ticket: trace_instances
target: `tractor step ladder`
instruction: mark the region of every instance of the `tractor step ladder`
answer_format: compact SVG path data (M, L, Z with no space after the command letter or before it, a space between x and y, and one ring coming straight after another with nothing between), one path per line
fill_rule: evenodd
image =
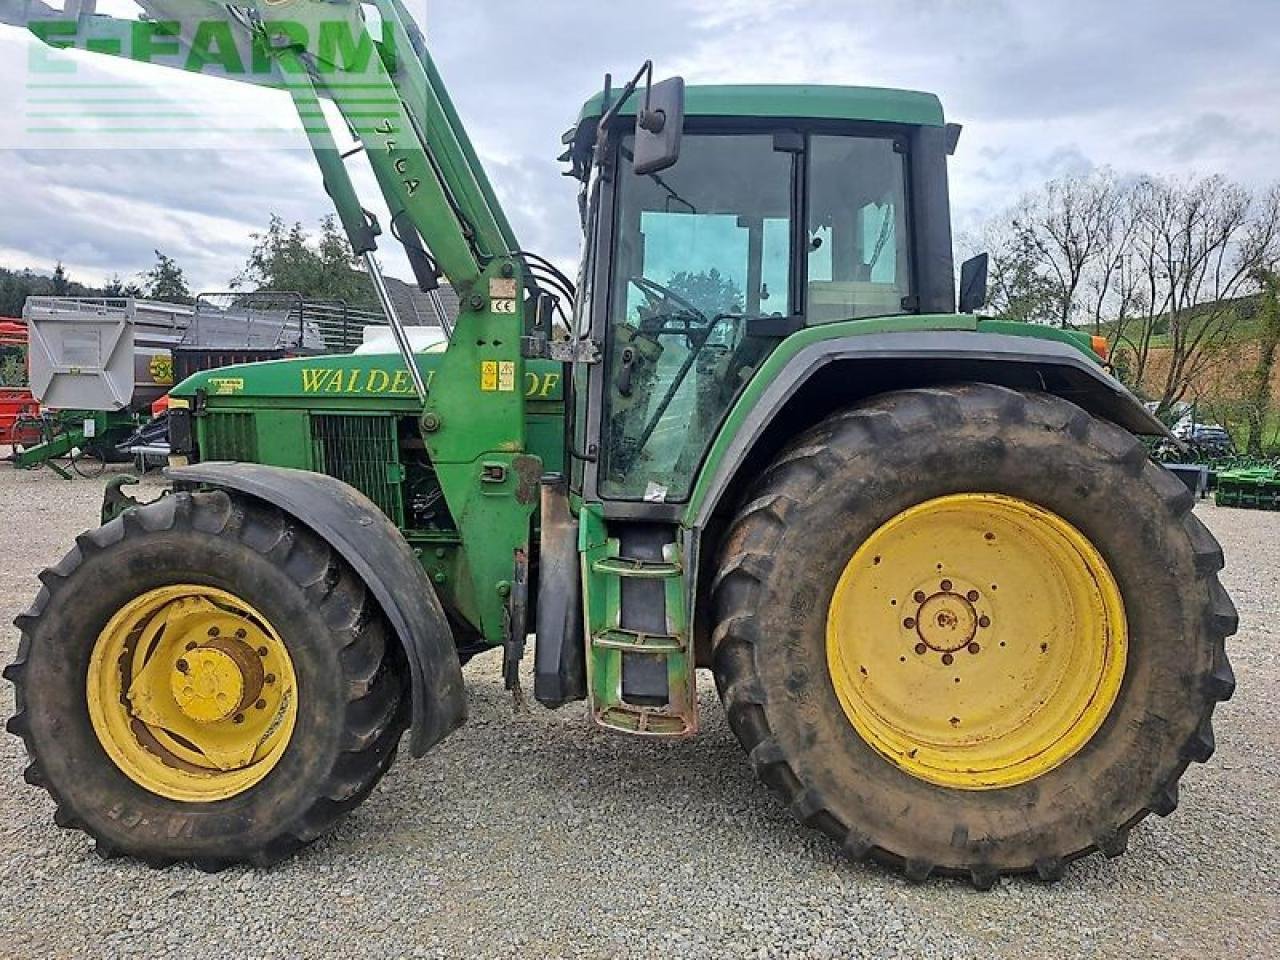
M658 737L683 737L696 732L695 676L693 655L686 613L685 571L676 541L660 544L661 558L644 559L624 555L623 539L598 535L583 553L588 637L588 675L592 718L600 726L620 732ZM604 520L592 517L599 533L603 533Z

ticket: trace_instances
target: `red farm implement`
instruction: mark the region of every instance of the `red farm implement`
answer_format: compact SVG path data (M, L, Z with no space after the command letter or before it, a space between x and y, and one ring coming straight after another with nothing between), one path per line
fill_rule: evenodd
M0 446L27 445L39 441L40 432L37 422L40 412L40 406L26 385L6 384L0 379ZM10 353L24 354L28 341L27 329L24 323L8 320L0 320L0 355Z

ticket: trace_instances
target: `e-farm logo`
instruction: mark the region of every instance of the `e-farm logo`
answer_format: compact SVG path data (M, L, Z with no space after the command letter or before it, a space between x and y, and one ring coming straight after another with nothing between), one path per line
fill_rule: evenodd
M274 20L260 22L252 31L229 19L212 18L193 22L170 20L122 21L104 17L101 23L89 18L36 20L27 26L43 45L55 51L76 49L194 73L209 73L278 87L279 75L312 73L329 81L369 74L379 56L387 73L393 71L396 46L392 25L383 23L378 42L358 19ZM37 46L29 62L32 74L68 74L77 72L76 61L45 54ZM276 53L283 50L306 51L303 58L281 58ZM298 0L276 0L276 4L291 4Z
M393 84L402 48L414 59L397 21L366 20L359 4L318 3L313 0L256 0L252 19L241 7L227 7L227 16L125 20L106 16L54 17L29 21L26 26L39 42L29 44L26 90L21 106L0 123L7 138L24 137L24 145L101 147L106 145L252 148L263 145L296 145L299 129L308 134L327 130L328 123L316 97L343 101L343 111L356 118L398 116L405 93ZM233 89L229 84L187 83L159 68L242 82ZM296 111L283 112L284 101L264 100L252 88L280 90L294 94ZM99 55L85 58L67 52L80 51ZM125 64L145 64L151 68L132 70ZM172 6L175 16L182 17L181 6Z

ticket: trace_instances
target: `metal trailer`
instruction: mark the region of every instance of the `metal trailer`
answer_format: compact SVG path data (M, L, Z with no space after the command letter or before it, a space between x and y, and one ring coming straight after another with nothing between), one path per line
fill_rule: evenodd
M295 292L203 293L193 306L131 298L30 297L23 310L30 336L30 379L34 396L55 421L46 425L44 440L15 456L19 467L31 468L85 449L102 459L111 458L151 414L153 406L176 383L196 373L231 365L300 356L350 352L362 342L365 328L387 324L382 314L352 308L343 302L310 302ZM154 443L145 452L155 457Z
M29 369L32 392L49 410L144 411L172 385L171 349L181 343L195 312L193 307L128 298L97 299L56 297L29 297L23 310L30 336Z

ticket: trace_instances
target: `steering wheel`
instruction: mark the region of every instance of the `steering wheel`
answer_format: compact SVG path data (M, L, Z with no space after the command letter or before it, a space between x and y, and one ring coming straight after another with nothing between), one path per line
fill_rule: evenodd
M641 276L630 277L630 282L637 287L649 302L651 306L658 307L667 302L675 304L685 314L705 325L711 322L710 318L700 309L686 298L657 282ZM664 328L660 332L688 332L686 331L668 331Z

